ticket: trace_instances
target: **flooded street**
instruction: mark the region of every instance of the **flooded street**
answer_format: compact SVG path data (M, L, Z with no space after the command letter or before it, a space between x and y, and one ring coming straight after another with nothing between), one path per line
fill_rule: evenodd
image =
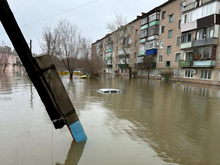
M96 80L75 79L71 82L66 76L62 77L63 82L80 119L88 138L87 142L74 143L68 129L65 127L59 130L55 130L51 122L43 104L28 77L19 73L9 73L0 76L0 156L1 154L0 164L7 165L97 165L172 165L176 164L191 165L215 165L220 164L220 147L219 143L220 135L220 87L195 84L164 82L156 80L137 79L117 78L103 78ZM100 88L118 88L124 92L121 94L100 94L95 91Z

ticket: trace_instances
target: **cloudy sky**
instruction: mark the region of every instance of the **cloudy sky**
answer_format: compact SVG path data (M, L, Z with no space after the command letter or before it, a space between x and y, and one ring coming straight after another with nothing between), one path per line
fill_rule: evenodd
M154 0L156 1L148 0L82 0L78 1L74 0L46 0L42 1L24 0L8 0L11 9L22 31L24 36L29 44L30 39L32 40L33 46L32 52L39 54L42 52L39 46L42 41L42 30L45 25L53 27L56 26L61 19L65 19L71 23L76 25L83 36L90 38L92 42L105 36L109 32L106 28L106 23L113 21L115 17L115 13L120 14L127 17L127 23L135 19L137 15L141 15L141 12L147 12L155 7L161 5L168 0ZM5 32L1 24L0 25L0 45L13 47Z

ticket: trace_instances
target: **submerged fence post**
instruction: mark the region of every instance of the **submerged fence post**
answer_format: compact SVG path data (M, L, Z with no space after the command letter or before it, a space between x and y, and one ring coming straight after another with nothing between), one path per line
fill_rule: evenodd
M73 106L66 91L58 74L55 67L50 60L50 58L48 55L35 58L32 57L32 54L15 19L11 10L6 0L0 0L0 20L13 45L25 68L39 95L41 99L45 106L49 116L53 124L56 129L62 128L65 124L68 127L73 137L76 142L82 141L87 139L86 135L81 124Z

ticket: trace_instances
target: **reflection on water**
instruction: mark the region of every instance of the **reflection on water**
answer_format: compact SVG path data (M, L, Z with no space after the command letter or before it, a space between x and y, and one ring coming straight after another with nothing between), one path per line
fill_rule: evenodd
M86 141L81 142L77 143L74 142L74 140L71 144L71 146L67 155L67 157L64 164L56 163L56 165L77 165L82 155L84 147L86 143Z
M88 138L87 142L74 144L71 140L68 129L54 130L47 114L34 88L27 77L17 74L13 74L0 77L0 116L1 120L0 129L0 155L4 155L3 164L39 164L39 158L42 164L52 164L61 165L76 164L80 165L89 164L104 165L117 164L150 164L155 165L168 164L213 165L220 164L220 147L218 144L220 137L220 132L218 128L220 127L220 87L195 84L188 84L184 83L180 84L155 80L118 78L113 79L109 78L97 80L87 80L75 79L71 82L66 76L62 77L62 80L78 114ZM123 94L100 94L95 91L100 88L117 88L122 90Z

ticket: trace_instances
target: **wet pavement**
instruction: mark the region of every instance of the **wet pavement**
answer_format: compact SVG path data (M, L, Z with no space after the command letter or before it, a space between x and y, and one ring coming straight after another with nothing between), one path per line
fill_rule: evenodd
M146 164L155 165L179 164L190 165L213 165L220 164L220 145L218 144L220 137L220 87L195 84L164 82L156 80L137 79L117 78L102 78L98 80L88 80L75 78L71 82L67 76L63 76L62 80L71 99L86 133L88 137L87 141L79 143L74 143L68 129L65 127L59 130L55 130L51 122L43 104L28 77L22 73L19 72L15 73L0 74L0 156L1 154L0 164L9 165L36 165L40 164L51 165L72 165L76 164L81 165L142 165ZM100 88L117 88L122 90L123 94L100 94L95 91Z

